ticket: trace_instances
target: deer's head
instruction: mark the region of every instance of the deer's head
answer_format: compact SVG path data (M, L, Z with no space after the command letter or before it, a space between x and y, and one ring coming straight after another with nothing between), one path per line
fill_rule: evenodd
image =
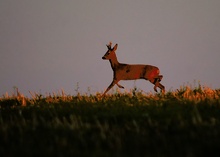
M102 58L102 59L107 60L108 60L112 59L116 57L115 52L117 49L118 44L116 44L112 49L111 47L112 43L110 41L109 45L105 45L107 46L108 50Z

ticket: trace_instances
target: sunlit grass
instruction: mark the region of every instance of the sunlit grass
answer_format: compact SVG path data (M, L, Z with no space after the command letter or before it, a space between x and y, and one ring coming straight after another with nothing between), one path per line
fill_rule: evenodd
M6 92L0 99L1 104L5 107L7 103L10 106L23 106L36 105L40 103L45 105L47 104L65 102L70 102L75 103L80 102L84 102L93 104L93 103L120 100L125 104L130 99L135 99L139 104L143 103L144 104L151 104L151 101L160 103L167 100L184 101L189 101L194 104L196 104L202 101L214 101L219 102L220 93L220 89L212 89L208 87L199 85L198 87L185 86L181 86L180 88L173 91L169 91L164 94L158 93L144 93L140 91L135 88L129 91L121 92L117 90L112 94L106 94L105 98L100 96L103 94L98 92L94 94L82 94L78 93L74 96L66 94L64 90L59 91L61 92L44 95L36 93L30 92L31 98L25 97L22 93L11 95L11 96ZM126 105L132 105L131 103Z

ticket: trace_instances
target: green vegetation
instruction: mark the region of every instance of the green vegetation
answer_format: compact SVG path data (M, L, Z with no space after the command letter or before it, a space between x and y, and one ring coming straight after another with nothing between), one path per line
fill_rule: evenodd
M32 156L57 156L61 157L66 156L89 156L93 157L114 156L118 157L127 156L167 157L174 156L192 157L203 156L220 156L220 90L215 90L200 86L193 89L187 86L175 91L168 92L164 95L151 93L145 94L135 90L130 92L110 94L104 98L100 98L100 94L71 96L64 93L45 96L36 94L32 94L32 98L27 98L19 94L15 96L11 96L5 95L0 98L0 156L15 156L19 155Z

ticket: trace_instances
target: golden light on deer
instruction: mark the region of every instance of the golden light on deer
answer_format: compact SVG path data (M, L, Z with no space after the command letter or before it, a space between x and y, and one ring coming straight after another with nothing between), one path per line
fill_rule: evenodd
M160 75L160 71L158 67L150 65L134 64L129 64L119 63L115 52L117 50L118 44L116 44L112 49L112 44L111 42L107 45L106 45L108 49L104 56L101 58L104 60L109 60L113 71L113 80L106 90L103 94L102 96L104 96L115 84L120 88L125 88L121 85L117 83L121 80L131 80L142 79L149 80L153 85L154 83L154 91L158 92L157 91L157 87L159 87L160 88L162 93L165 93L165 87L160 83L161 79L162 81L163 75Z

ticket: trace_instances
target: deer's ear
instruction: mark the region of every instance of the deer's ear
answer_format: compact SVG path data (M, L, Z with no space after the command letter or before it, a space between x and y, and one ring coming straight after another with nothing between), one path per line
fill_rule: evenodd
M118 44L116 44L113 48L114 52L115 51L117 50Z

